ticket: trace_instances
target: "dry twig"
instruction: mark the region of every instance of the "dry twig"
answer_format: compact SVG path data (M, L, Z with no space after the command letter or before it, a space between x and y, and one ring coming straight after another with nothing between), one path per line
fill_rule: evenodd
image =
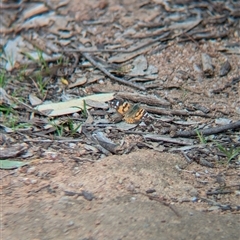
M81 53L83 56L84 57L94 66L102 72L111 79L123 84L128 85L128 86L136 88L140 90L145 90L145 87L141 86L138 85L131 82L125 80L121 78L116 77L108 71L103 66L98 63L87 53L81 52Z
M171 116L173 115L182 116L199 116L209 118L213 117L212 115L203 113L199 111L193 112L189 112L185 110L168 110L160 108L145 106L147 107L144 107L145 110L151 113L155 113L155 114Z
M233 123L232 123L224 125L224 126L210 128L202 130L199 130L199 133L206 136L219 133L224 132L228 130L230 130L240 128L240 121L238 121ZM191 130L193 131L179 131L175 133L172 137L186 137L197 136L197 131L195 130Z

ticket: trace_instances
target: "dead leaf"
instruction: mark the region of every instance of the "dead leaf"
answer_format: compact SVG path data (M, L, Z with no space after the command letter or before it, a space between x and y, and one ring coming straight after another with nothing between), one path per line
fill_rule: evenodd
M85 101L88 106L96 108L104 109L108 109L109 105L105 103L89 99L88 99Z
M93 136L97 141L100 145L109 151L113 153L116 153L116 149L118 145L113 142L108 138L105 136L103 132L98 132L95 134L93 134Z
M32 106L36 106L42 103L42 100L37 97L33 94L30 94L29 96L29 100Z
M70 84L69 83L69 88L72 88L77 87L83 85L87 82L87 78L85 76L83 77L77 78L77 79L74 83Z
M146 69L147 71L148 66L147 59L142 55L138 56L135 60L134 58L133 65L134 66L130 73L127 73L131 76L144 76L145 74Z
M65 102L53 103L40 105L35 108L36 109L41 112L49 111L51 112L45 113L49 116L57 116L69 114L81 111L84 107L84 101L88 100L88 99L97 101L102 102L106 102L112 100L114 97L114 93L107 93L103 94L98 94L92 95L77 99L75 99ZM90 107L91 106L87 106L88 110Z

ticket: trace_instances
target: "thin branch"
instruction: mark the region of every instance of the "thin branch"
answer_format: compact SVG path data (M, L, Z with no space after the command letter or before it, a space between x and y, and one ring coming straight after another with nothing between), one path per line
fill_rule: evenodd
M233 123L232 123L224 125L224 126L210 128L202 130L199 130L199 133L206 136L219 133L224 132L228 130L230 130L240 128L240 121L238 121ZM191 130L193 131L179 131L175 133L172 137L188 137L197 136L197 131L195 130Z
M121 78L116 77L108 71L101 65L94 60L88 53L81 52L81 53L83 56L84 57L94 66L102 72L111 79L123 84L128 85L128 86L136 88L140 90L145 90L145 87L141 86L138 85L131 82L125 80Z
M212 118L213 116L213 115L202 113L204 112L197 111L193 112L189 112L186 110L174 110L159 108L154 107L144 106L144 108L147 112L161 115L165 115L170 116L174 115L181 116L199 116L207 118Z

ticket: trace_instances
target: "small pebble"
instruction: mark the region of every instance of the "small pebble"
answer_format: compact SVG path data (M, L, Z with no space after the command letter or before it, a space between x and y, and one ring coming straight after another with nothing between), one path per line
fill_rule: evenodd
M34 174L36 170L36 167L32 166L34 167L30 167L27 171L27 174Z
M131 197L130 201L132 202L136 201L136 197Z
M231 66L228 60L227 60L221 65L219 75L221 77L225 76L230 72L231 68Z
M24 184L28 185L31 184L31 180L28 178L24 178L23 180Z
M74 226L74 222L73 221L69 221L67 225L68 227L73 226Z
M83 189L82 194L83 196L86 200L91 201L93 200L94 196L92 193L84 190Z
M33 179L29 182L31 182L31 184L35 184L39 181L37 179Z
M193 202L197 202L198 198L196 197L192 197L191 200Z
M204 53L200 56L202 57L202 61L203 71L206 77L212 77L214 73L214 67L212 63L212 59L208 54Z
M149 189L147 190L146 191L147 195L148 194L156 192L156 190L154 189Z
M201 176L197 171L195 174L196 177L200 177Z
M100 220L96 220L95 225L100 225L101 221Z
M99 81L99 84L103 85L104 83L104 82L101 78Z
M74 143L69 143L69 148L73 148L72 149L76 148L76 144Z

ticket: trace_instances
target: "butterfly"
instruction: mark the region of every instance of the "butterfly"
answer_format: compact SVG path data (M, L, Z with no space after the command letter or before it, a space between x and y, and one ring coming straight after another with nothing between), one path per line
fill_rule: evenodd
M148 116L148 113L142 108L141 108L139 103L135 104L131 104L127 102L121 102L120 100L114 99L110 104L112 107L116 109L116 110L122 117L126 122L132 124L140 122L143 119Z

